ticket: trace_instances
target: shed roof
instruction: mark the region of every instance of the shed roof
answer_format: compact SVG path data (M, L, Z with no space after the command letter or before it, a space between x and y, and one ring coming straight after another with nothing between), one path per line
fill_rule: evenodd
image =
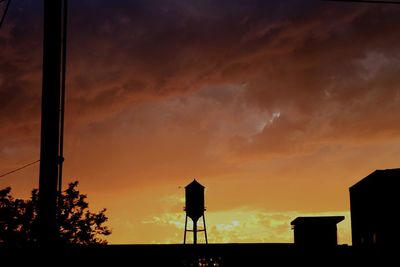
M298 217L291 222L291 225L308 224L336 224L344 220L345 217L343 216L313 216L311 217Z

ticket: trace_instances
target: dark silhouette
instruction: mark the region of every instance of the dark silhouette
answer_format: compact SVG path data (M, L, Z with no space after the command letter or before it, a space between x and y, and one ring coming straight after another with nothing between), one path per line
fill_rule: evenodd
M93 213L89 211L89 205L86 200L86 195L82 194L77 190L78 182L74 182L69 184L68 188L61 195L58 218L59 236L58 240L62 244L92 245L97 244L105 244L108 242L100 237L110 235L111 231L104 224L108 219L105 213L105 208L98 213ZM32 190L31 199L27 200L16 199L11 196L11 187L0 190L0 246L5 247L29 247L37 245L39 235L37 210L38 206L38 189Z
M370 246L393 247L398 247L400 243L400 231L395 225L398 214L400 203L400 196L399 192L400 184L400 169L389 169L387 170L377 170L372 173L357 183L350 187L351 225L352 223L352 242L354 246Z
M186 233L192 231L193 233L193 240L194 244L197 244L197 232L203 231L205 234L205 240L208 244L207 236L205 218L204 213L205 209L204 202L204 186L199 183L194 179L192 182L185 187L185 207L186 215L185 220L184 243L186 243ZM187 219L188 217L192 219L193 223L193 230L187 230ZM200 217L203 217L203 229L197 229L197 222Z
M295 232L295 243L281 244L264 243L254 244L244 244L148 245L119 245L97 246L66 246L62 249L51 250L52 256L62 259L73 259L74 262L90 266L110 264L115 265L124 265L128 260L138 263L143 263L147 266L265 266L269 265L286 266L339 266L344 264L352 266L392 266L392 262L397 259L397 251L388 250L360 249L345 245L337 245L337 231L336 224L344 219L343 215L327 217L299 217L292 222ZM10 187L0 191L0 243L0 258L13 259L14 265L31 264L31 259L41 255L48 255L48 249L43 250L37 246L19 249L9 249L3 245L11 240L16 240L14 247L22 240L32 240L32 236L36 235L30 214L36 212L33 203L37 202L37 190L33 190L32 199L28 201L13 199L10 194ZM108 219L104 214L104 210L97 214L91 214L87 209L86 197L76 190L77 182L71 184L64 192L62 211L60 219L64 222L61 233L66 243L73 244L96 244L105 242L94 236L110 234L109 230L101 225ZM186 198L186 222L188 217L197 221L200 217L204 216L204 187L195 180L185 188ZM20 222L24 220L30 222L27 227ZM87 217L91 218L91 223L87 223ZM86 223L85 227L80 226Z
M294 231L294 241L295 245L308 246L337 246L337 223L341 222L344 218L344 216L322 216L320 217L298 217L291 222L292 228Z
M41 118L40 161L39 188L37 215L38 228L39 234L38 238L42 246L52 246L58 242L57 212L57 194L59 196L62 177L63 151L64 100L65 94L66 56L67 6L67 0L43 0L43 50L42 85Z

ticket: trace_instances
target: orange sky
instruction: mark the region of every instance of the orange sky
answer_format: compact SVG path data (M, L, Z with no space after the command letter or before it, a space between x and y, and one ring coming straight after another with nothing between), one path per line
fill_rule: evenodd
M184 212L183 187L196 177L206 188L206 217L210 242L293 242L290 223L296 216L319 215L346 215L345 221L339 224L339 243L350 243L350 227L348 187L376 169L399 167L400 151L400 50L400 6L303 1L224 0L220 1L107 1L71 0L65 138L65 183L79 179L81 192L88 194L91 209L98 210L105 206L113 233L109 239L110 243L181 243L183 238ZM0 32L0 174L39 159L41 72L41 6L35 1L19 1L11 6L7 19ZM31 189L38 186L38 165L0 179L0 188L11 186L16 197L27 197Z

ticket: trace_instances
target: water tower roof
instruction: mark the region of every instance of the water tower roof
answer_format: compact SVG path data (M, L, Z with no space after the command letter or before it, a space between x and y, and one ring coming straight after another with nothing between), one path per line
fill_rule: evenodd
M195 178L191 183L184 187L187 188L198 188L202 187L200 188L206 188L198 182L197 182Z

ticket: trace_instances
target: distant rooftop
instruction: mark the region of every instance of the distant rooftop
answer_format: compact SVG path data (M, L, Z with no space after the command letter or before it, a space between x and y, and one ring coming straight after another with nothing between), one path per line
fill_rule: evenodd
M390 180L387 179L392 179L396 177L396 181L400 183L400 168L396 168L394 169L376 170L350 187L350 189L366 184L379 182L386 183ZM383 181L380 179L384 179Z
M315 216L311 217L298 217L294 220L291 223L291 225L308 224L318 224L329 223L336 224L344 220L345 217L343 216Z

